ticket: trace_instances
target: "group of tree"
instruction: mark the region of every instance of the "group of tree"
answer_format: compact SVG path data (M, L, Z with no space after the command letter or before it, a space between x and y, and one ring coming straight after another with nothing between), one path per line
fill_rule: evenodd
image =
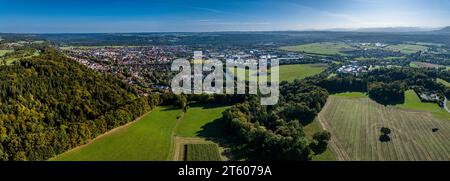
M234 105L223 113L222 121L224 121L225 128L228 134L233 135L229 138L233 140L234 148L240 150L241 154L245 154L245 159L252 160L309 160L312 154L321 152L326 148L327 142L330 138L329 133L318 133L312 138L308 138L303 131L303 126L309 124L314 118L324 105L328 96L328 92L322 88L297 80L292 83L282 82L280 86L280 103L273 106L264 106L260 105L258 96L254 96L249 100L239 104Z
M338 75L333 77L325 77L326 75L317 76L307 79L309 83L322 87L332 93L336 93L352 91L363 92L367 92L371 98L383 104L396 103L402 103L404 96L404 90L419 88L425 91L437 92L440 97L445 97L450 98L450 87L444 85L436 81L437 77L450 82L450 71L438 69L421 69L406 67L392 67L390 68L379 68L357 76L345 74Z
M380 103L385 104L394 104L403 103L404 101L404 93L405 89L402 83L400 82L385 83L381 82L373 82L368 85L368 94L371 99L375 100Z
M134 88L115 77L93 71L73 60L69 59L51 48L47 48L40 56L21 60L16 64L0 67L0 160L45 160L53 156L85 143L99 135L109 130L127 123L147 112L164 101L159 95L139 96Z

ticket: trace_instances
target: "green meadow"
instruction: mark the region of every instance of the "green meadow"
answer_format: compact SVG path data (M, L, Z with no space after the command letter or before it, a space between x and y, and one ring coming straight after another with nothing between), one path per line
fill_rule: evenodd
M399 104L395 106L401 108L405 109L421 111L431 112L435 117L444 120L450 120L450 113L446 112L443 108L439 107L439 105L435 103L431 103L421 102L420 98L417 95L413 90L407 90L405 93L405 99L403 104Z
M177 117L182 116L182 111L179 109L175 109L168 107L158 107L140 119L135 122L125 126L117 128L85 145L71 150L55 157L49 160L68 161L86 161L93 160L97 161L132 160L169 160L172 155L170 155L173 145L172 133L178 121Z
M213 121L222 117L222 112L229 108L228 106L196 106L194 105L188 109L183 118L177 127L177 128L175 132L176 136L189 137L196 137L200 136L200 132L204 130L202 127L207 124Z

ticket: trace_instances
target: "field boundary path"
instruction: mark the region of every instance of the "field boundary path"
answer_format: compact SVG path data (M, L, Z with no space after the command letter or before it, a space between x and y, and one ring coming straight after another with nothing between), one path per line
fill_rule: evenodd
M448 100L445 96L444 105L444 109L449 113L450 113L450 109L448 107L447 102Z
M329 145L331 148L335 153L339 161L349 161L351 160L348 154L345 150L340 141L336 136L336 135L332 129L327 123L327 122L322 119L321 113L319 113L317 117L318 117L318 120L321 126L325 131L329 131L331 134L332 135L330 141L329 140ZM324 107L324 109L326 109L329 102L328 100L326 104Z
M177 141L176 140L176 135L175 133L181 121L184 117L186 113L187 112L182 112L178 119L177 120L174 127L173 128L171 132L170 138L171 140L169 151L169 155L168 153L166 160L169 161L178 161L173 159L175 157L174 154L176 154L178 152L176 148Z
M336 137L333 131L328 124L324 121L322 119L319 113L318 118L319 122L323 129L330 132L332 136L329 142L330 147L331 147L336 154L337 157L339 161L349 161L351 160L348 154L345 150L340 142Z

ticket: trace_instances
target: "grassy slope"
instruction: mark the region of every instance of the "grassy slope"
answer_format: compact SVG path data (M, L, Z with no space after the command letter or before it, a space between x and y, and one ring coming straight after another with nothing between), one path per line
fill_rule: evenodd
M172 137L171 136L177 122L177 118L182 112L178 109L172 109L165 107L157 107L150 113L146 115L136 122L128 126L120 128L103 137L98 138L89 144L74 150L67 152L56 157L50 160L74 161L79 160L166 160L171 152Z
M349 156L351 160L448 160L450 157L450 142L447 141L450 134L450 122L441 121L433 118L431 114L424 112L415 112L407 111L390 106L386 107L376 103L368 98L348 98L347 96L331 95L326 107L321 111L322 118L331 129L334 138L338 140L340 150L344 150ZM390 142L383 143L378 140L380 134L379 129L384 126L391 128L392 132ZM432 133L431 128L439 128L438 132Z
M199 132L203 130L203 126L215 120L220 118L222 116L222 112L226 110L229 106L217 107L210 107L212 108L207 107L193 106L188 109L188 110L184 116L180 123L177 127L175 132L176 136L191 137L195 137L199 136Z
M433 113L434 116L440 119L449 120L450 120L450 113L446 112L443 108L439 107L436 103L427 103L421 102L419 98L416 93L412 90L409 90L405 92L405 103L401 104L395 106L405 109L416 110L421 111L425 111Z

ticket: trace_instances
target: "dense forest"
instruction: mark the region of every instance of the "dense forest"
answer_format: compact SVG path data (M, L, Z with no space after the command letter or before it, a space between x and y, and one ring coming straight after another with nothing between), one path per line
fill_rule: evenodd
M96 72L66 57L51 48L42 49L42 55L29 59L24 59L12 65L0 67L0 160L45 160L55 155L82 144L111 129L130 122L162 102L158 95L151 95L147 97L139 97L133 88L114 77Z
M272 106L263 106L259 104L259 99L255 98L233 106L224 112L222 120L226 126L227 132L231 133L234 144L233 148L243 155L244 159L255 160L309 160L313 152L319 153L326 149L327 141L331 138L328 132L317 132L312 140L306 137L303 131L302 126L309 124L315 117L324 105L328 96L328 92L325 89L296 80L292 83L283 82L280 86L281 96L279 104Z

